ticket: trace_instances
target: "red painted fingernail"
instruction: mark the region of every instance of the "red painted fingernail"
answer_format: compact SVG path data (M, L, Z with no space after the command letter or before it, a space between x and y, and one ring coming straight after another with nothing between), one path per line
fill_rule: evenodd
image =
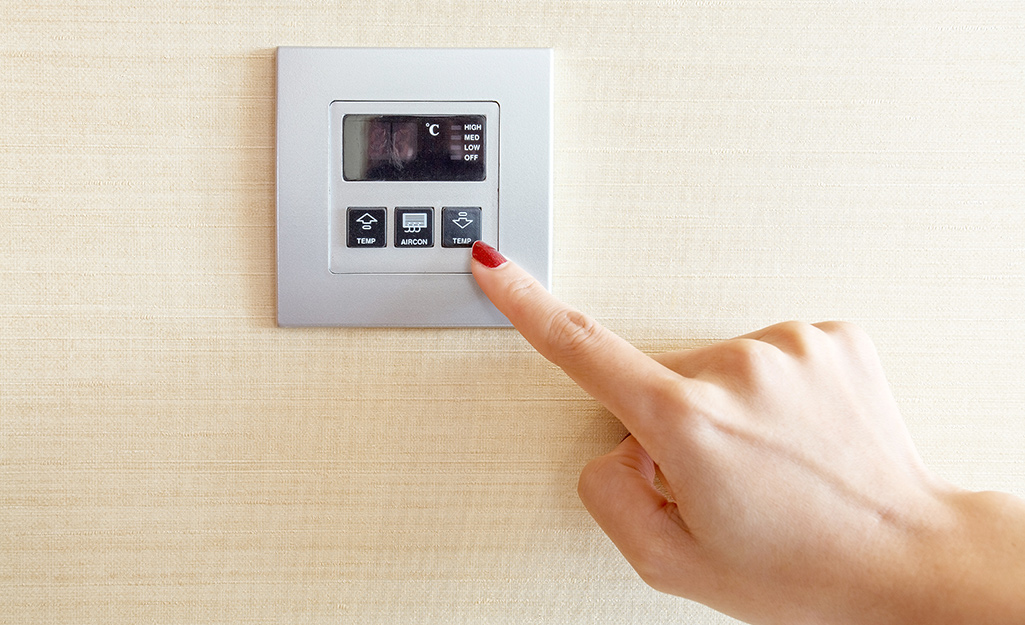
M507 259L494 248L487 244L481 241L476 241L473 246L472 251L473 258L485 266L491 268L495 268L507 262Z

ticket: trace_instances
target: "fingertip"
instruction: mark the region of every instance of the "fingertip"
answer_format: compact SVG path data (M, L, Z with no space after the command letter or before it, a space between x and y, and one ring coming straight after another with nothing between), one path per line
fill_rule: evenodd
M473 248L473 259L471 265L471 272L479 287L494 305L522 331L523 308L537 302L538 299L550 299L550 295L531 275L487 244L478 241ZM527 314L528 322L531 315Z
M472 248L472 257L474 261L487 268L494 269L508 262L508 259L503 256L499 251L490 245L482 241L478 240L474 244Z
M509 314L502 308L503 292L507 289L503 285L509 268L515 265L493 247L481 241L476 241L473 246L471 253L471 273L478 285L484 293L504 314Z

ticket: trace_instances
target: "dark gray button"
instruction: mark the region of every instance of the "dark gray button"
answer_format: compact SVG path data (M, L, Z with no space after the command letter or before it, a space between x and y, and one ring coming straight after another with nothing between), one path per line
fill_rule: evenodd
M347 211L347 246L359 248L375 248L386 247L386 208L370 208L350 207Z
M433 247L433 207L403 207L395 209L395 248L414 248Z
M442 213L442 247L471 247L473 243L481 238L481 207L444 207Z

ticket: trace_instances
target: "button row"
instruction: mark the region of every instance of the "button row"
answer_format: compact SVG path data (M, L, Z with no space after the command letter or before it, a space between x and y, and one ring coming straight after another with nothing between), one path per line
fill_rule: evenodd
M422 248L434 246L434 207L395 207L394 212L394 248ZM347 246L351 248L384 248L387 243L387 207L349 207L347 211ZM468 248L481 237L481 207L443 207L441 227L443 248Z

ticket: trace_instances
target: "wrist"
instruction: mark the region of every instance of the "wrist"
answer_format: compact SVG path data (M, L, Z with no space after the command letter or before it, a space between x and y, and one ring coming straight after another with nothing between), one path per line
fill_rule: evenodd
M974 612L975 622L1019 624L1025 622L1025 502L1009 494L993 492L965 493L961 499L962 536L964 553L962 557L963 569L952 574L954 583L960 583L971 595L969 601L978 604L978 612Z
M1004 493L956 491L942 496L943 504L933 516L926 530L918 532L917 544L908 552L911 558L906 567L904 583L893 588L904 597L893 597L902 608L899 623L928 623L939 625L975 622L989 625L1018 624L1025 622L1025 502Z

